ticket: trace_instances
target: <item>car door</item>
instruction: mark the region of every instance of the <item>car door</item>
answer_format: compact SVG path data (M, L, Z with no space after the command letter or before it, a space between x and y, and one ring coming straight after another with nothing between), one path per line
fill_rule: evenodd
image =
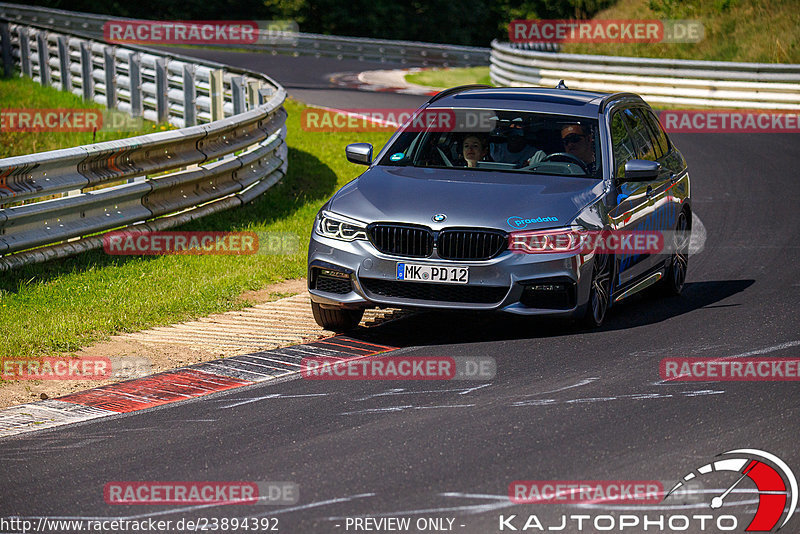
M652 207L649 195L652 191L652 184L648 182L620 182L624 175L625 163L633 159L641 159L640 150L637 146L630 122L625 116L631 112L631 108L620 108L613 112L610 120L614 178L616 189L616 205L609 213L612 230L623 231L634 231L643 229L652 215ZM653 266L652 258L639 253L617 253L616 258L617 287L623 286L641 276Z
M661 164L659 179L653 184L654 192L651 199L654 209L656 230L664 232L665 252L654 257L656 265L667 258L671 244L675 237L673 233L679 213L682 207L681 199L685 196L682 192L686 183L680 181L685 175L685 163L680 155L670 144L669 140L652 111L644 108L638 108L646 123L651 134L658 162Z

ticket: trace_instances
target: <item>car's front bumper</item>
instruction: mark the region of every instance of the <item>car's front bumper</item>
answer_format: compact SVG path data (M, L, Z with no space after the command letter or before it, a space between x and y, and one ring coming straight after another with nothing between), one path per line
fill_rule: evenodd
M369 241L357 240L349 242L323 237L314 232L310 241L308 281L312 300L324 306L352 308L385 307L500 311L528 315L573 316L581 312L588 298L591 281L592 255L568 254L525 254L506 251L491 260L481 261L452 261L435 258L409 258L386 255L377 250ZM469 267L469 283L465 285L450 284L440 288L428 288L419 285L445 285L426 282L408 282L395 280L398 262Z

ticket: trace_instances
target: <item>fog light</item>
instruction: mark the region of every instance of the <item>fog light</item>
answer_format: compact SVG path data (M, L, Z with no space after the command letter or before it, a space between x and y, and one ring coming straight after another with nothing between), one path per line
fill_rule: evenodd
M534 291L565 291L565 286L558 284L540 284L531 286L530 285L530 289Z
M327 269L319 269L319 275L333 277L343 279L349 279L349 274L343 272Z

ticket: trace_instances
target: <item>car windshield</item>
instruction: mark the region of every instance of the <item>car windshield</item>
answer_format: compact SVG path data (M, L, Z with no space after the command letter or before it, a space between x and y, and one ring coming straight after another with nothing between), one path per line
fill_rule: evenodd
M600 144L596 120L573 116L538 113L476 109L429 108L404 125L404 129L380 161L379 165L445 168L460 168L481 171L501 171L596 178L601 178Z

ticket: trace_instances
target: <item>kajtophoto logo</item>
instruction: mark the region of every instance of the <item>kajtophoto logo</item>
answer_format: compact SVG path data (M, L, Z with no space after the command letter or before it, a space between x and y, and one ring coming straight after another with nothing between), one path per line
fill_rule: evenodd
M552 518L533 514L526 516L499 514L498 531L642 532L778 532L788 523L797 508L798 486L796 476L782 459L771 453L756 449L735 449L719 454L716 460L696 468L686 475L665 493L659 481L516 481L509 486L509 497L515 504L576 503L584 509L580 514L562 514L553 522ZM683 512L707 506L713 514L703 511ZM734 515L727 511L740 506L742 511ZM653 509L669 510L673 513L653 513ZM586 513L586 509L603 511L599 513ZM662 502L656 506L651 505L657 500ZM741 530L748 519L747 528ZM752 504L758 504L753 512Z
M782 529L794 514L798 499L798 484L795 475L784 461L771 453L755 449L736 449L717 455L723 458L704 465L685 475L666 495L665 500L687 482L697 478L717 472L729 472L738 475L733 483L722 493L711 498L710 507L715 510L721 508L729 494L747 478L756 486L758 494L758 505L754 516L745 532L770 532ZM775 530L782 516L784 519ZM789 505L787 510L787 500Z

